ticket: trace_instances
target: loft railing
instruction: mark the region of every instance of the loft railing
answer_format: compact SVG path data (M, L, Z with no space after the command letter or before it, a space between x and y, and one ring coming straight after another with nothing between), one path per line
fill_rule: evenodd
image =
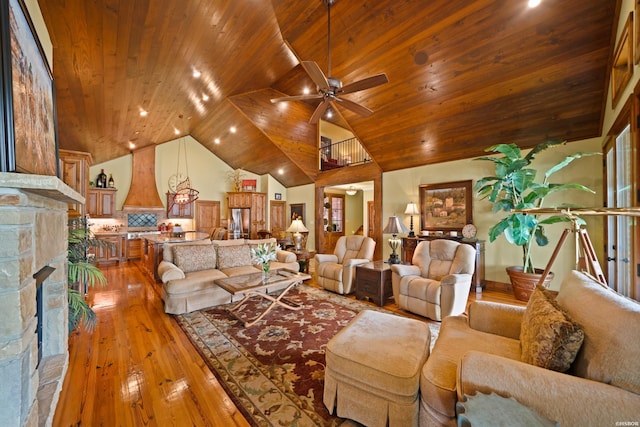
M326 144L323 140L319 150L320 170L324 171L338 168L366 163L371 161L371 157L364 149L356 137L330 144Z

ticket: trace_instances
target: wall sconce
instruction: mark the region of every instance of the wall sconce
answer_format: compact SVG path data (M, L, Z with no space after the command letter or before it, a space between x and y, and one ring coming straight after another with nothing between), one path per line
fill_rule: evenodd
M407 215L410 215L410 230L408 236L409 237L415 237L413 221L413 215L419 215L420 213L415 203L412 202L408 204L404 213Z
M403 232L407 232L408 230L400 220L397 216L393 215L394 216L390 216L388 222L386 226L383 230L383 233L392 234L392 238L389 239L389 244L392 249L392 253L388 261L389 264L396 264L400 263L399 257L396 251L400 245L401 240L397 238L397 234Z

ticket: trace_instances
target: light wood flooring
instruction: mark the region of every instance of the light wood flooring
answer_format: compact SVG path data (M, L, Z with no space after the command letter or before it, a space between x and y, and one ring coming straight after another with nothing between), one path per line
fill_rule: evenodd
M88 299L98 316L99 322L93 334L85 331L72 333L69 342L69 368L65 379L52 426L247 426L248 424L172 317L164 313L157 286L152 283L133 262L110 266L100 266L108 280L108 287L90 289ZM484 291L481 299L506 303L520 304L509 294L493 291ZM387 304L386 309L402 312L395 304ZM471 300L477 297L472 291Z

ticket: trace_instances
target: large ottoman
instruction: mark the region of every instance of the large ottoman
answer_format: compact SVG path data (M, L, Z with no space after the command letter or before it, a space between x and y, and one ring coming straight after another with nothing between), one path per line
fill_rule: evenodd
M430 341L430 330L425 322L371 310L363 310L348 325L334 336L327 344L325 378L323 402L331 414L337 407L337 416L354 420L370 427L379 426L400 427L417 426L419 418L419 381L421 370L429 355Z

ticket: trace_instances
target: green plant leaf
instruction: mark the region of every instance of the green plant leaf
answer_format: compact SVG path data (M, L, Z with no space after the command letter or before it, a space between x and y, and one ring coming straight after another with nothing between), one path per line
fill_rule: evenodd
M602 155L598 152L580 152L569 155L564 159L560 162L551 168L545 173L545 177L548 179L549 176L565 167L573 161L580 158L596 155Z

